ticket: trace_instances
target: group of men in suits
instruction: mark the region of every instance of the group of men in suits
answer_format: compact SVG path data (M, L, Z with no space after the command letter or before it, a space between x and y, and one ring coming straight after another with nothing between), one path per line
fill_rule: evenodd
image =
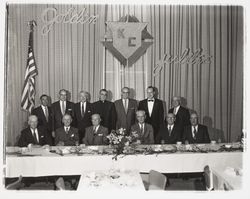
M99 93L99 100L93 103L89 103L90 94L84 90L79 93L79 102L75 104L67 100L67 91L63 89L59 91L59 100L49 106L49 97L45 95L40 96L41 105L33 110L28 122L29 127L23 130L19 142L20 147L27 144L26 140L32 141L30 136L34 134L32 128L37 129L39 135L40 130L47 140L48 144L63 145L70 145L83 144L94 145L107 144L106 136L113 130L123 128L128 136L133 130L138 132L141 144L175 144L178 140L187 143L205 143L210 142L206 126L198 124L198 115L195 113L190 114L188 109L180 105L180 97L172 97L172 107L168 112L166 119L164 121L164 114L163 101L156 98L156 89L150 85L147 89L147 98L139 102L139 105L136 100L129 98L130 90L127 86L121 89L121 99L112 102L107 100L108 91L102 88ZM33 137L33 144L37 143L34 136ZM27 134L27 139L23 136Z

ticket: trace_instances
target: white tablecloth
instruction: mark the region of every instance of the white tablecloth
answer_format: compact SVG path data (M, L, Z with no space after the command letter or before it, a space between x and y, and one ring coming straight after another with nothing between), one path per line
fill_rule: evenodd
M137 170L141 172L148 172L153 169L163 173L174 173L197 172L203 172L205 166L208 165L213 168L231 166L231 167L242 166L242 160L243 152L226 152L204 153L185 153L179 152L170 154L134 155L118 156L118 160L113 160L114 155L85 155L81 156L73 155L68 155L62 156L47 152L41 156L27 157L20 157L13 155L6 155L6 177L31 176L69 175L79 175L85 171L94 170L99 170L120 169Z
M78 191L91 190L111 190L113 191L115 189L119 191L121 189L129 191L144 191L145 189L139 171L133 170L121 170L105 170L101 171L86 171L82 173L79 182L77 189Z
M240 167L231 167L226 166L228 167L223 167L211 168L212 176L212 185L215 191L216 190L240 190L242 187L242 176L236 174L234 170L235 169L240 169Z

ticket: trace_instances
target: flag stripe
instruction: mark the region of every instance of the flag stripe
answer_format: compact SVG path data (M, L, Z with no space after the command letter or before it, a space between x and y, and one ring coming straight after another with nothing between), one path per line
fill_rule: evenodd
M30 32L29 39L29 44L28 53L27 64L25 74L24 83L22 91L21 100L21 108L27 111L31 112L35 105L35 76L39 74L38 73L37 67L35 61L33 50L33 32Z

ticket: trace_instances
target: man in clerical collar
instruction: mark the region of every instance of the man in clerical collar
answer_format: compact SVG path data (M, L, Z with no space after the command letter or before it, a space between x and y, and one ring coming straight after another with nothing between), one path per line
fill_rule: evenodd
M199 124L198 120L198 116L196 112L195 112L190 115L190 119L191 125L186 126L184 129L183 138L183 142L187 144L190 143L210 143L210 140L207 128L205 125Z
M176 118L176 116L172 113L168 113L166 118L167 122L162 125L160 129L159 134L157 138L157 143L160 144L176 144L176 142L181 141L181 131L180 127L175 124Z
M67 114L65 114L62 119L62 121L64 125L56 130L55 133L55 145L64 146L74 146L79 144L79 140L78 129L75 128L71 126L72 120L72 119L71 115Z
M145 122L146 116L145 111L141 110L139 110L136 112L136 116L138 123L134 124L131 128L131 135L134 131L135 132L138 134L138 139L139 143L144 144L154 144L154 136L153 127L149 124Z
M158 99L155 97L156 93L156 88L152 86L149 86L147 89L147 99L145 99L139 102L138 110L144 110L146 114L146 118L145 122L152 125L153 126L154 134L154 138L156 138L157 137L160 126L163 124L164 118L164 111L163 104L162 100Z
M92 126L86 128L85 136L83 140L83 143L87 145L106 145L108 142L107 136L108 134L108 129L100 124L101 120L101 118L99 114L94 114L91 116Z
M30 115L28 119L28 124L29 126L21 131L21 135L18 141L18 146L21 147L26 147L29 145L51 145L51 141L49 137L47 135L46 130L42 127L38 127L38 119L36 115Z
M109 132L111 132L111 130L115 130L116 128L116 112L114 103L107 100L108 91L105 89L101 89L99 93L99 101L94 102L92 105L94 114L99 114L101 118L101 125L102 125L107 128L108 128Z

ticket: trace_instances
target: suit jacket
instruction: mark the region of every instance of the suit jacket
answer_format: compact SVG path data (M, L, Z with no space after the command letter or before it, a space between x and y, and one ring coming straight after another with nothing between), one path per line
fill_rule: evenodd
M96 133L93 132L93 128L94 128L93 126L87 127L85 131L85 136L83 142L84 143L87 145L104 145L108 144L108 140L107 137L108 133L108 129L107 128L100 125Z
M170 137L169 134L168 125L169 124L165 123L160 127L159 135L158 133L157 139L156 139L158 144L161 144L161 140L164 140L165 144L176 144L177 141L182 141L181 136L181 130L180 126L179 126L175 124L174 125L171 132Z
M210 143L210 140L207 128L206 126L199 124L198 125L198 130L196 134L196 139L193 138L192 131L192 126L190 125L185 127L184 129L183 138L183 142L187 141L186 140L190 143Z
M145 99L139 102L139 105L138 110L144 110L146 113L146 118L145 122L152 125L154 130L154 136L156 139L159 129L159 127L163 124L164 118L164 113L163 102L160 100L155 98L154 104L153 107L151 116L149 116L149 112L147 103L147 99Z
M31 143L32 144L37 144L42 146L43 145L47 145L45 144L51 145L52 143L51 138L47 136L46 131L43 127L37 127L38 134L39 138L39 143L36 143L31 131L30 127L29 127L27 128L26 128L21 131L21 135L18 141L18 146L21 147L27 147L27 145Z
M61 111L60 102L61 101L56 101L58 102L54 102L51 106L52 116L52 130L54 131L60 127L64 126L63 125L62 120L63 115ZM70 114L72 117L73 121L71 125L74 126L74 103L70 102L71 101L66 101L66 109L65 113Z
M92 125L91 120L91 115L93 114L92 105L91 103L87 102L86 101L86 106L84 115L82 118L81 109L81 103L79 102L80 103L76 103L74 107L75 118L75 122L77 129L78 127L79 133L79 141L81 142L84 137L85 133L85 128L88 127Z
M41 126L48 130L50 132L52 128L52 118L51 107L48 106L47 109L48 107L48 112L49 116L48 117L48 122L46 119L44 112L42 108L42 106L40 106L36 107L36 108L32 110L32 114L37 116L38 118L38 126Z
M138 138L141 142L141 144L154 144L154 133L153 128L150 124L144 123L145 124L144 126L144 130L143 135L140 129L140 127L138 123L134 124L131 128L131 132L134 131L135 131L139 134L139 138Z
M56 128L55 135L55 145L57 145L60 141L63 142L64 142L64 146L75 146L77 141L79 144L79 140L78 129L75 128L71 126L68 132L68 135L66 132L64 128L64 127L65 126L61 127L57 129Z
M102 121L101 120L101 125L107 128L108 128L109 132L116 129L116 112L114 103L106 100L103 102L99 100L99 101L94 102L92 108L93 106L93 112L99 114L100 114Z
M114 102L116 110L117 118L116 125L116 129L125 128L127 133L131 132L130 131L131 126L135 123L136 119L137 103L137 101L133 99L129 99L128 104L128 109L126 114L122 99L120 99Z
M180 107L177 113L176 118L175 124L179 126L180 126L181 129L182 127L182 132L183 134L184 127L188 125L190 125L190 115L189 110L181 106ZM175 108L171 108L169 111L169 113L173 113L174 109Z

